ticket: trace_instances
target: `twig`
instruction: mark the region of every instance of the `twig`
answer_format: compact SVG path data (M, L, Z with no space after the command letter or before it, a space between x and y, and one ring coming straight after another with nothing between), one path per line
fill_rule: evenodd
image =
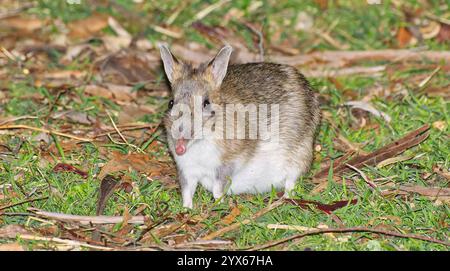
M64 244L72 246L76 246L89 248L101 250L108 250L106 251L114 250L114 248L92 245L85 243L77 241L58 238L56 237L44 237L27 234L19 234L18 237L25 240L42 241L52 242Z
M154 26L150 26L154 29L153 30L167 36L171 37L175 39L178 39L182 37L182 33L176 32L162 27L157 25L152 25Z
M45 197L30 199L26 200L16 203L15 203L0 207L0 211L13 207L27 203L41 200L44 200L48 198L48 196L45 196Z
M249 23L244 21L243 24L255 34L258 36L258 47L260 56L259 57L261 62L265 61L264 60L264 49L263 45L264 39L262 32L262 31L257 30L253 25Z
M256 213L250 219L246 219L240 222L237 222L226 227L222 228L215 232L209 234L201 239L202 240L211 240L221 236L228 232L233 231L239 228L240 226L248 224L255 220L261 216L274 209L281 205L285 203L284 199L281 199L274 202L268 206L260 210Z
M39 117L35 116L25 115L27 116L23 116L11 118L5 120L1 122L0 121L0 126L4 125L8 123L13 122L24 119L36 119Z
M140 130L138 129L153 128L154 126L154 124L143 124L143 125L131 127L120 128L120 129L123 133L125 131ZM93 137L95 138L102 137L117 133L117 130L113 130L98 134ZM121 125L116 126L119 128L120 126Z
M74 135L69 134L56 131L43 128L34 127L26 125L2 125L1 127L0 125L0 130L13 129L25 129L42 132L50 134L54 134L60 136L69 138L85 142L90 142L94 141L94 139L88 138L79 137Z
M370 75L374 77L379 75L386 70L386 66L381 65L379 66L366 67L364 66L359 66L344 68L335 68L331 69L323 68L320 69L302 70L303 74L308 77L318 78L323 77L335 77L353 75L357 74Z
M427 59L433 62L450 62L450 51L418 51L403 49L387 49L385 50L357 51L344 50L346 51L327 51L315 52L308 54L293 56L287 56L277 55L267 56L267 58L274 62L296 66L309 65L312 63L321 63L317 66L331 66L334 68L338 68L348 64L358 62L370 60L373 61L387 61L392 62L399 58L403 61L420 61L424 59ZM208 60L214 56L214 52L204 53L184 48L183 46L173 45L172 48L174 52L182 58L195 64L199 64ZM244 55L241 51L240 58L236 60L240 63L246 62L259 58L254 54L249 52Z
M123 216L85 216L65 214L61 213L49 212L37 210L29 209L37 215L52 219L58 220L62 221L77 222L81 224L115 224L123 222L124 220ZM144 224L144 216L132 216L126 223L133 224Z
M251 247L247 249L252 251L265 249L279 245L288 242L292 240L299 239L307 236L320 234L331 233L336 233L359 232L366 232L379 234L398 237L403 238L408 238L420 240L440 244L446 246L450 246L450 242L445 241L436 239L430 237L414 234L404 234L396 232L369 228L365 227L351 227L349 228L337 228L321 229L313 230L303 233L284 238L266 243L258 246Z
M377 186L374 182L370 181L368 177L366 176L364 172L363 172L357 168L347 163L346 166L352 169L358 173L363 179L371 188L375 189Z
M131 144L125 138L117 127L109 112L107 110L106 112L114 128L126 145L127 145L136 149L138 152L143 153L144 153L138 146ZM112 139L108 133L108 137L114 142L112 143L118 144L113 140Z
M196 14L194 17L195 20L200 20L207 16L209 14L216 9L221 7L224 4L228 2L230 2L230 0L222 0L220 1L215 3L211 5L210 5Z
M22 6L18 8L11 10L7 10L6 12L0 13L0 19L3 19L11 17L21 13L22 12L26 10L35 6L36 4L33 2L29 2L31 3L26 3Z

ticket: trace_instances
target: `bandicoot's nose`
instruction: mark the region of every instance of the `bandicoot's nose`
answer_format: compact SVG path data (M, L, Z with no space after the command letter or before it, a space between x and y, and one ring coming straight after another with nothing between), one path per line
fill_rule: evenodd
M177 155L183 155L186 151L186 143L184 139L185 138L181 138L176 141L175 151Z

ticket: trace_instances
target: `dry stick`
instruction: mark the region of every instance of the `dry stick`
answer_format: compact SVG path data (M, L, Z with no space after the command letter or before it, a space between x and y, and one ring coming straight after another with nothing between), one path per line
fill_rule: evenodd
M1 127L0 125L0 130L13 129L25 129L42 132L49 134L52 134L77 140L85 142L90 142L94 141L93 139L80 137L73 135L56 131L43 128L34 127L26 125L2 125Z
M379 66L366 67L364 66L358 66L345 68L323 69L302 69L302 73L307 77L315 78L328 77L348 76L349 75L362 74L374 76L378 76L386 70L386 66L381 65Z
M140 148L134 145L129 143L117 127L109 112L107 110L106 112L114 128L126 145L135 148L138 152L143 153L144 153ZM119 143L114 142L110 136L108 135L111 140L113 143L117 144Z
M120 128L122 132L127 131L137 130L142 129L148 128L152 128L155 126L152 124L142 124L144 125L136 126L132 127ZM105 132L94 136L94 138L102 137L117 133L117 130L110 130L112 131Z
M22 6L12 10L6 10L5 12L1 13L0 14L0 19L4 19L15 16L26 10L35 6L37 4L33 3L27 3Z
M30 199L26 200L16 203L15 203L0 207L0 211L13 207L27 203L41 200L44 200L48 198L48 196L45 196L45 197Z
M77 222L81 224L115 224L120 223L124 221L124 216L85 216L65 214L61 213L49 212L37 210L31 210L37 215L52 219L63 221L72 222ZM133 216L126 222L129 224L145 224L144 216Z
M259 60L263 62L264 60L264 49L263 45L264 39L262 32L262 30L260 31L256 29L253 25L244 21L243 24L255 34L258 36L258 47L260 56L258 57L260 58Z
M59 243L68 245L73 246L77 246L95 249L102 250L108 250L106 251L114 250L114 248L92 245L78 241L63 239L55 237L44 237L27 234L19 234L18 237L25 240L42 241Z
M202 240L211 240L221 236L228 232L233 231L239 228L240 226L248 224L255 220L261 216L274 209L281 205L285 202L283 198L274 202L268 206L260 210L251 217L253 218L242 220L244 221L234 223L226 227L222 228L215 232L209 234L201 239Z
M374 189L374 188L378 187L377 186L374 182L370 181L368 177L366 176L364 172L363 172L357 168L347 163L348 164L344 164L348 167L352 169L357 172L370 187Z
M366 155L360 155L353 158L345 162L357 168L359 168L368 165L375 165L379 162L403 152L408 149L422 142L428 137L430 125L427 124L411 132L405 136L382 147L373 152ZM313 181L317 183L322 182L324 178L328 175L329 169L325 168L314 175ZM347 171L345 164L334 164L333 167L333 174L339 175Z
M450 246L450 242L445 241L436 239L430 237L414 234L404 234L396 232L368 228L366 227L353 227L349 228L338 228L322 229L312 230L308 232L295 235L281 239L269 242L265 244L248 248L247 250L251 250L252 251L265 249L279 245L295 239L299 239L307 236L328 233L336 233L359 232L367 232L374 233L403 238L408 238L420 240L439 244L447 246Z
M356 62L369 60L386 61L392 61L400 57L402 61L419 61L425 59L435 62L442 62L440 61L450 62L450 51L417 51L404 49L400 50L390 49L385 50L359 51L322 51L303 55L291 56L267 56L267 58L274 62L296 66L306 65L312 63L325 63L322 65L339 64L334 66L336 68L340 67L349 62ZM196 64L207 61L214 56L213 52L204 53L188 49L184 47L173 44L172 48L174 52L184 59L193 63ZM259 58L256 54L248 53L248 55L242 55L239 63L251 60L255 61Z
M273 56L271 60L281 63L293 65L304 65L313 62L354 62L368 60L381 60L392 61L393 59L400 58L404 61L409 60L421 60L424 58L436 62L445 61L450 62L450 51L425 51L403 50L388 49L386 50L360 51L331 51L315 52L310 54L291 57L281 56Z
M36 119L39 117L35 116L31 116L28 115L24 116L16 117L4 120L5 121L0 122L0 126L2 126L8 123L13 122L24 119Z

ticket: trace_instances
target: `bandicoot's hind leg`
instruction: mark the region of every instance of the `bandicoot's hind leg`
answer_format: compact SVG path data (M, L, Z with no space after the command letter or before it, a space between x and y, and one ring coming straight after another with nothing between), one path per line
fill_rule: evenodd
M283 196L283 197L288 198L290 198L290 195L292 191L295 187L295 185L300 175L300 171L298 170L294 170L296 171L289 172L286 177L285 180L285 192Z
M213 195L216 200L222 197L221 201L223 201L223 196L225 192L226 191L224 191L230 179L233 172L233 167L230 165L222 165L216 169L216 179L213 186Z
M307 173L310 167L312 160L312 143L308 143L310 144L300 145L296 154L299 157L301 157L296 164L290 166L287 172L285 182L285 190L284 197L289 198L289 194L295 187L295 185L300 176L302 176Z

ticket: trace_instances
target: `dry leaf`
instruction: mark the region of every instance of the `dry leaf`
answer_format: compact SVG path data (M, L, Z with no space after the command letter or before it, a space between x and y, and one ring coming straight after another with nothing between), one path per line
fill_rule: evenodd
M45 72L45 73L38 76L39 79L53 80L70 79L82 79L87 76L87 71L69 70L55 70L57 71L53 71Z
M385 166L399 162L401 162L412 159L415 156L413 155L401 155L403 156L399 156L386 159L382 161L376 165L377 168L381 168Z
M53 113L51 117L54 119L64 119L74 123L76 123L88 125L92 125L95 121L95 119L91 117L85 112L81 112L72 110L67 110L69 111L62 111Z
M444 121L436 121L432 123L432 127L437 129L441 131L444 131L446 128L447 127L447 123Z
M0 251L24 251L24 248L18 243L16 242L14 243L0 244Z
M16 238L17 235L22 234L30 234L30 232L23 227L23 226L15 224L11 224L0 228L0 238Z
M109 84L104 85L106 86L94 85L87 85L84 90L86 94L93 96L97 96L118 102L130 102L136 99L136 92L132 92L132 87L119 85Z
M428 21L428 24L419 28L421 34L424 39L430 39L434 38L439 34L441 29L441 25L439 22L433 21Z
M42 20L35 18L25 18L18 16L14 16L16 17L12 17L0 20L0 25L4 26L20 31L28 33L31 33L37 30L42 28L47 22L46 20Z
M113 158L104 165L100 172L98 176L99 179L103 179L107 174L124 170L128 170L133 169L139 172L147 174L151 176L162 176L171 173L172 169L168 167L166 163L160 162L155 160L151 158L146 154L123 154L119 152L113 152L112 154Z
M227 225L229 225L235 221L237 216L239 216L241 212L239 208L236 206L235 206L230 213L223 218L220 222L221 223Z
M443 43L448 43L450 39L450 25L446 24L441 24L441 27L439 32L437 36L437 41Z
M350 101L343 104L346 105L353 107L351 108L356 108L361 109L370 113L378 117L382 117L385 121L389 122L391 121L391 117L387 114L375 108L374 106L367 102L363 101Z
M157 109L153 106L143 105L136 105L130 104L129 106L123 107L123 110L119 112L118 120L118 124L124 124L136 122L139 119L146 115L155 113Z
M400 27L397 33L397 41L400 48L402 48L408 45L411 41L413 37L412 35L407 28L404 27Z
M97 33L103 29L108 26L108 16L104 14L95 13L87 18L75 21L68 24L68 27L70 30L69 36L75 38L85 39L93 36Z
M432 200L439 200L443 202L449 203L450 201L450 189L448 188L435 187L415 186L408 186L404 185L399 187L399 190L412 193L416 193L426 197Z
M114 191L114 190L119 184L119 180L115 178L116 177L109 175L107 175L103 178L101 178L101 182L99 190L99 194L97 202L97 206L96 215L103 215L103 212L106 206L107 201Z

